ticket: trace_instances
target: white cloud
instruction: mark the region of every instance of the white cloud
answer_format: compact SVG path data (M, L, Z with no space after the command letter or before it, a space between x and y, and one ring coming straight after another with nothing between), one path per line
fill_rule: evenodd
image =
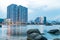
M60 20L60 15L56 15L56 16L50 18L50 20Z
M60 1L58 0L29 0L30 6L30 7L35 8L40 8L42 6L47 6L46 9L58 8L60 8ZM44 9L45 9L45 8L44 7Z
M19 5L28 6L28 2L24 0L0 0L0 5L3 11L5 12L7 8L7 6L11 4L15 4Z
M22 5L28 7L30 10L30 8L33 9L38 9L42 7L43 10L46 10L54 8L60 8L60 1L58 0L0 0L0 5L3 11L5 12L8 5L13 4Z
M58 20L59 18L60 20L60 15L57 15L57 17L56 15L54 19Z
M34 12L33 11L32 9L28 9L28 12L29 14Z
M7 10L7 6L11 4L15 4L24 6L28 7L28 2L25 0L0 0L0 11L1 9L0 14L0 18L6 18ZM1 15L1 13L2 13L2 14ZM5 16L2 16L3 15Z
M37 10L35 9L39 10L37 9L47 11L48 10L60 8L60 0L0 0L0 10L3 11L4 16L7 12L6 10L8 5L13 4L22 5L28 7L28 11L30 12L27 13L34 13L35 15L35 11L33 10ZM4 13L5 13L5 14L4 15Z

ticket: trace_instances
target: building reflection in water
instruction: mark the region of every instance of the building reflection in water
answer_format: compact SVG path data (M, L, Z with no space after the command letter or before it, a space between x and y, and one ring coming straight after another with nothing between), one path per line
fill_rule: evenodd
M8 34L8 39L10 40L11 38L11 37L15 39L16 37L16 40L19 39L21 39L22 35L23 37L27 35L27 25L8 25L7 36ZM22 37L22 39L23 39L23 38Z

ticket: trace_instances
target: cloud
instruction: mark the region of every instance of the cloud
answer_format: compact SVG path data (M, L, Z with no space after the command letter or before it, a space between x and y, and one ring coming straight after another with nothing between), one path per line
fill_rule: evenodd
M60 1L58 0L28 0L29 3L29 7L34 9L38 8L38 9L42 7L43 5L45 8L42 10L48 10L58 8L60 8ZM47 6L48 7L46 7L46 6Z
M25 0L0 0L0 11L1 9L0 14L0 18L3 17L1 18L6 18L7 14L6 16L7 12L7 6L11 4L15 4L24 6L28 7L28 2ZM5 16L2 16L3 15Z
M59 9L60 7L60 0L0 0L0 9L2 14L4 14L4 18L6 16L7 12L7 6L11 4L15 4L24 6L28 8L28 12L29 14L27 15L31 16L33 13L36 17L35 13L36 14L40 16L41 14L49 14L47 15L51 14L49 12L47 13L48 9L49 11L55 9ZM46 11L46 13L42 13L45 11ZM39 10L39 11L38 12L38 10ZM37 12L36 13L36 11L37 11ZM52 15L52 12L51 13ZM40 13L40 14L39 15L39 13ZM34 18L34 17L33 16L33 18Z
M55 20L59 21L60 19L60 15L56 15L56 16L50 18L50 20L54 20L57 21Z
M13 4L21 5L26 6L28 6L28 2L24 0L1 0L0 3L0 5L3 11L6 11L8 5Z
M6 9L7 6L11 4L23 5L24 6L28 7L30 9L37 9L38 7L38 9L42 7L44 7L41 9L45 10L55 8L60 8L60 1L58 0L0 0L0 5L2 9L2 10Z
M60 15L58 15L53 18L56 20L60 20Z
M5 12L6 9L8 5L13 4L22 5L28 7L30 9L37 9L42 8L40 9L46 10L56 8L60 8L60 1L58 0L1 0L0 3L0 5L3 11ZM5 9L5 10L4 11L4 9Z

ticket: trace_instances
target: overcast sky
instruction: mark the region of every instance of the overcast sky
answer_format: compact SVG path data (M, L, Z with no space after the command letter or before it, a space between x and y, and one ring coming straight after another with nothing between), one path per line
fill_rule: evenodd
M58 20L60 17L60 0L0 0L0 18L6 18L7 14L7 10L6 12L7 8L7 6L11 4L15 4L24 6L28 8L28 18L29 20L33 20L37 17L42 16L46 16L48 18L46 19L53 20Z

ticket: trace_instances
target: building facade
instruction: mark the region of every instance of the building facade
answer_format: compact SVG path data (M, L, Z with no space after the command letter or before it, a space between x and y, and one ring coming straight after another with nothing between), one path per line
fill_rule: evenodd
M28 18L28 12L27 8L20 5L19 8L19 22L22 23L26 23L28 19L27 16Z
M29 16L27 16L28 12L27 8L20 5L20 6L15 5L17 4L12 4L8 6L7 9L7 19L12 19L10 20L14 23L18 22L21 23L26 23L28 19L27 17Z
M11 20L14 24L18 19L17 18L18 14L17 16L18 12L18 6L16 4L12 4L8 6L7 9L7 19L11 19Z
M17 6L16 4L12 4L7 7L7 19L6 19L7 24L10 24L12 22L17 24L19 22L19 23L26 23L28 19L28 18L27 18L28 16L27 15L28 15L28 11L27 8L20 5L20 6ZM8 31L7 31L8 35L19 35L25 33L21 31L26 30L25 28L22 28L22 26L19 24L19 25L10 25L10 26L8 25L9 26L8 28ZM21 27L20 27L21 26ZM22 28L22 29L21 28Z

